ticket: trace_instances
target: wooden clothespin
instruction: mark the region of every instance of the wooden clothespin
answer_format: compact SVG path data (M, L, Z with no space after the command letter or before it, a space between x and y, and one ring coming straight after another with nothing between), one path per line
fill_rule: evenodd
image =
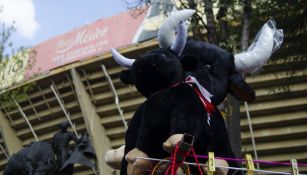
M299 175L299 171L297 161L296 159L291 159L291 164L292 168L291 169L292 175Z
M246 154L245 156L246 160L247 171L247 175L253 175L253 173L255 170L255 169L252 157L250 154Z
M209 152L208 157L208 173L206 174L211 175L213 175L216 169L215 168L215 164L214 153L213 152Z

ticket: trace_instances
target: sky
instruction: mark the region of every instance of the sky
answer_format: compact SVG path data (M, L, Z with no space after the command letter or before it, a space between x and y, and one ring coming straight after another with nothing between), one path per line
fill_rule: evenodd
M15 25L17 30L13 35L12 40L15 49L21 46L29 47L34 46L51 38L70 31L74 29L93 22L102 18L106 18L127 10L124 0L0 0L0 3L2 7L2 11L0 14L0 22L8 25L15 21Z

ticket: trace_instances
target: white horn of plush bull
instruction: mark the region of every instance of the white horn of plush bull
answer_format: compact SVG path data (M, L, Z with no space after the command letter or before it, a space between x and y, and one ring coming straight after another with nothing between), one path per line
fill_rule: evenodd
M182 52L185 46L187 39L187 31L188 25L183 22L180 22L180 23L177 28L177 34L176 38L175 43L174 42L171 46L171 50L173 51L179 55L181 55Z
M160 48L166 48L170 46L175 42L176 34L176 29L181 21L185 21L189 19L195 12L195 10L189 9L184 9L186 10L177 11L172 13L165 21L161 26L159 30L158 35L159 44Z
M280 29L276 29L274 20L270 20L264 24L260 31L257 35L253 42L250 46L246 52L241 53L234 55L235 59L235 65L238 72L245 73L252 73L256 71L264 65L268 60L274 51L275 51L279 48L283 41L283 36L284 38L283 31Z
M111 48L111 50L113 57L117 63L124 67L128 68L130 69L135 60L134 59L130 59L125 57L115 50L116 49Z

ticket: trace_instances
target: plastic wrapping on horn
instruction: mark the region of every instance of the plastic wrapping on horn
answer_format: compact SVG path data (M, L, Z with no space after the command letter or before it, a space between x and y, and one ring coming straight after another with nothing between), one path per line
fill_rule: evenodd
M254 39L252 43L249 47L246 52L244 52L234 55L236 68L238 72L251 73L253 73L263 66L268 60L273 53L278 49L279 49L283 41L284 36L283 31L282 29L276 29L276 24L274 20L268 20L263 26Z
M175 42L176 34L176 29L181 21L185 21L189 19L195 12L195 10L189 9L184 9L186 10L177 11L172 13L165 21L161 26L159 30L158 35L159 44L160 48L166 48L170 46Z
M118 64L122 66L130 69L131 68L134 61L135 61L134 59L130 59L125 57L115 50L116 49L111 48L111 50L113 57Z

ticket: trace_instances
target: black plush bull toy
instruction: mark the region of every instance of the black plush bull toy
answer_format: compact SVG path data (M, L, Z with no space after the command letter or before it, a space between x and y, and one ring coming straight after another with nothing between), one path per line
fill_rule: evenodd
M219 104L223 101L228 93L233 94L237 99L245 101L250 101L255 98L255 94L253 90L244 80L238 71L243 72L251 72L263 65L270 55L272 51L267 55L263 55L253 58L250 53L263 49L258 46L254 47L250 52L241 54L235 56L216 46L202 41L187 41L187 25L184 21L191 17L195 10L183 10L175 13L169 17L161 27L159 31L159 40L160 48L152 50L142 55L136 59L129 59L119 54L116 50L112 49L112 54L118 64L130 69L122 71L120 77L123 82L129 84L134 84L139 92L148 99L138 108L129 125L126 135L125 157L122 161L121 168L121 174L142 174L141 169L149 169L153 166L150 161L143 159L134 159L137 157L142 157L163 158L168 157L170 152L181 139L184 132L195 137L194 146L196 154L206 154L210 151L214 152L216 156L223 157L235 157L232 153L227 130L222 115L215 106ZM236 162L224 162L231 166L237 166ZM177 34L175 38L174 28ZM247 63L244 59L249 59ZM222 173L226 174L227 170ZM265 53L269 52L264 50Z

